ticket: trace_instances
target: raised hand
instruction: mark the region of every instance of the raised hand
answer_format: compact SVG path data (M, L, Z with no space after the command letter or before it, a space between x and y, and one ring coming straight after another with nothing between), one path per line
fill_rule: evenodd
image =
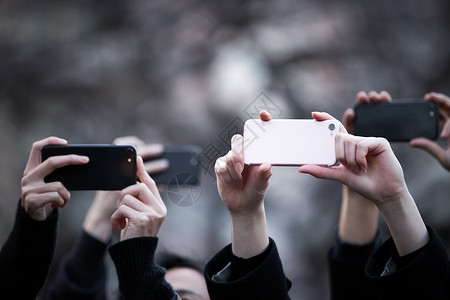
M232 226L232 251L237 257L248 258L254 256L263 252L267 247L269 243L264 205L263 202L265 193L268 186L271 175L271 165L267 164L263 164L259 166L249 166L244 164L243 146L243 137L240 135L234 135L231 141L231 150L224 156L217 159L215 166L215 171L217 179L217 184L220 197L230 213ZM263 112L260 119L267 120L271 116Z
M65 188L61 182L53 182L45 183L44 178L58 168L69 165L79 165L89 163L88 157L76 155L53 156L42 162L42 156L41 151L44 146L49 145L66 145L68 141L55 137L50 137L33 143L28 162L25 169L23 177L21 181L22 199L20 203L30 217L37 220L45 220L54 208L60 207L64 207L70 199L70 192Z
M428 233L418 210L405 182L402 168L394 154L387 140L383 138L363 137L358 137L339 132L336 136L336 156L341 165L336 167L323 167L312 165L304 165L299 168L299 172L310 174L318 178L334 180L346 185L359 194L372 201L378 208L384 217L392 235L398 251L401 256L410 253L425 245L428 241ZM327 114L322 113L313 115L316 119L333 118Z
M148 174L145 168L142 158L139 156L137 159L137 174L141 182L139 182L134 185L128 187L121 191L117 204L117 209L111 217L111 226L112 230L121 229L121 241L137 237L156 236L167 214L167 210L154 181Z
M447 170L450 171L450 97L443 94L435 93L429 93L425 95L425 99L432 102L439 104L439 116L440 122L442 129L440 136L441 139L446 140L447 144L447 147L442 148L439 144L434 141L424 138L419 138L411 140L410 143L411 146L425 150L438 160L441 165Z
M120 191L98 191L84 221L83 226L84 230L99 240L105 243L108 243L112 235L111 226L111 217L117 207L116 206L117 200L120 194ZM137 154L145 159L156 157L162 154L163 150L163 145L159 144L146 144L145 142L134 136L127 136L116 138L113 143L117 145L132 145L136 148ZM144 163L146 171L150 174L158 173L167 169L168 167L168 160L160 159Z

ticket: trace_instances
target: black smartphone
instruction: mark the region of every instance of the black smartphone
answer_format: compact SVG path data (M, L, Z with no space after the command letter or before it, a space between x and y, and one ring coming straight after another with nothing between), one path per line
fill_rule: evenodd
M355 106L354 134L358 136L366 136L383 137L392 142L405 142L415 138L422 137L434 140L438 137L439 131L439 116L438 105L432 102L421 99L398 99L391 102L384 102L373 104L362 103Z
M133 146L127 145L110 145L98 144L82 145L70 144L68 145L47 145L42 150L42 159L43 161L52 156L74 154L88 156L90 161L85 165L75 165L65 166L57 169L44 178L45 182L60 181L69 190L120 190L130 185L135 184L137 180L136 165L136 150Z
M150 175L157 184L174 185L180 186L185 184L190 185L195 185L199 184L199 173L200 173L198 160L201 150L198 146L185 145L183 146L165 146L162 155L151 159L151 160L164 159L168 160L169 164L168 169L162 172Z

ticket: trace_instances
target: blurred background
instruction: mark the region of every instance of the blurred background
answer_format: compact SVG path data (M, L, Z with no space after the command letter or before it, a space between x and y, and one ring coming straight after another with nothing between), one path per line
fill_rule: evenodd
M422 97L426 92L435 91L450 94L450 2L446 0L424 1L289 0L271 1L123 1L85 0L0 1L0 186L0 239L3 243L12 227L16 208L20 195L20 182L32 143L50 135L64 137L71 143L110 143L118 136L135 135L147 142L159 142L168 145L194 144L203 148L201 193L195 204L184 207L175 204L163 193L169 213L160 233L160 247L206 260L230 241L228 215L218 196L212 169L215 159L228 151L230 134L241 131L243 122L261 108L269 109L276 118L310 118L311 110L326 111L340 119L345 109L354 105L356 93L361 90L388 90L394 98ZM326 299L328 295L327 253L334 240L341 196L341 185L298 174L296 168L275 168L266 199L266 207L270 234L277 242L286 273L293 283L291 299ZM450 239L449 175L426 153L402 143L393 146L404 169L406 179L426 222L435 228L449 246ZM62 210L56 256L51 277L63 255L69 251L80 230L86 212L94 196L93 192L73 192L71 202ZM112 293L117 287L115 271L112 266L108 283ZM387 233L382 223L383 235Z

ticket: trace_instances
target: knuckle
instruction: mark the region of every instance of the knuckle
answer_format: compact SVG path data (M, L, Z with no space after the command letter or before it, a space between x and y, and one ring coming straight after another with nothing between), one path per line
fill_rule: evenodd
M53 170L54 168L55 170L58 165L57 162L57 157L50 157L41 164L44 164L49 168Z
M148 183L151 185L149 186L156 187L156 183L154 179L150 176L149 175Z
M40 148L41 142L39 141L35 141L34 143L33 141L32 148L34 150L35 150L39 148Z
M216 172L220 172L224 167L225 165L225 161L224 157L221 157L216 160L215 167L214 167L216 171Z
M134 221L137 226L141 227L145 227L150 223L152 218L149 216L143 214L139 214L138 216L134 218Z
M22 176L21 183L22 188L23 188L29 185L30 181L29 176L24 176L23 178Z

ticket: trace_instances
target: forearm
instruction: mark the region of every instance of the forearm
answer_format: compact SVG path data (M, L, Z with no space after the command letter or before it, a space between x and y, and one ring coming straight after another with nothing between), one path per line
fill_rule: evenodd
M342 242L357 245L364 245L370 243L375 238L378 227L378 210L374 203L353 191L346 186L343 186L342 202L340 215L338 232L339 238Z
M424 246L429 240L429 236L425 225L418 209L410 193L407 190L394 201L387 202L378 208L383 216L390 231L398 252L401 257L416 250Z
M84 231L97 240L102 243L107 244L110 242L112 234L110 222L110 220L106 221L90 218L92 219L86 219L83 225L83 227Z
M115 265L118 277L120 291L124 299L173 299L176 295L171 286L164 278L166 270L155 263L154 256L157 246L158 238L154 237L140 237L125 240L111 246L108 250Z
M114 210L115 206L115 202L118 196L117 192L103 191L98 191L92 204L86 215L83 225L83 229L90 235L101 242L106 244L109 243L112 235L111 226L111 215Z
M35 220L28 216L19 201L14 227L7 240L0 251L0 287L5 295L14 293L17 298L31 299L36 296L46 280L52 261L56 243L57 225L59 214L59 210L54 210L46 220L42 221Z
M261 207L250 214L231 214L231 229L232 251L235 256L242 258L250 258L262 253L269 246L269 239L267 229L266 217L264 207L262 204Z

